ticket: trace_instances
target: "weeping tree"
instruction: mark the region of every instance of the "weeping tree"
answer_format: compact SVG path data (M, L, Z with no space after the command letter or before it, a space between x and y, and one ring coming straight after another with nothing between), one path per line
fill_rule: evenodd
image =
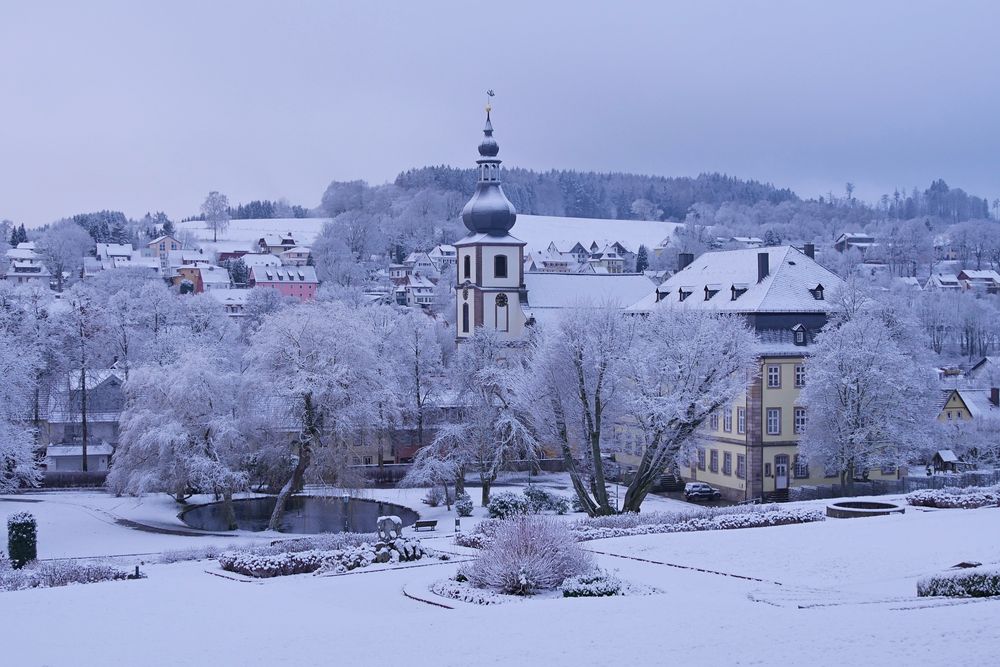
M222 498L225 521L229 530L237 529L232 495L247 488L247 476L242 467L248 453L240 427L245 409L236 376L238 356L223 349L192 348L170 365L151 364L135 367L125 385L127 402L122 414L119 442L107 481L109 488L119 494L139 495L154 491L169 492L180 503L194 492L213 493Z
M249 374L284 404L297 426L297 432L291 444L279 439L269 444L287 452L287 480L280 490L269 524L271 531L279 528L291 495L303 488L309 474L329 481L342 484L348 477L349 442L361 428L378 417L374 409L386 388L380 381L370 334L362 324L362 315L357 309L340 302L310 303L277 312L264 320L248 353Z
M688 311L658 312L642 318L625 315L617 308L580 308L566 312L556 326L540 335L532 359L531 386L525 388L526 403L531 406L533 426L544 440L558 443L579 502L591 516L616 513L605 487L604 456L615 450L613 429L628 429L640 436L645 448L637 471L628 486L621 512L637 512L657 477L674 461L680 451L695 442L699 430L712 413L735 398L744 389L755 371L753 335L741 318Z

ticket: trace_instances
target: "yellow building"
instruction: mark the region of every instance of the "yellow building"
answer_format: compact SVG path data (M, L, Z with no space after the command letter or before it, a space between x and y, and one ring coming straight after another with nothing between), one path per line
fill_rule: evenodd
M988 389L952 389L944 390L942 407L938 417L939 422L953 422L970 421L988 416L995 417L1000 416L1000 388L995 387Z
M811 244L802 252L790 246L746 249L705 253L696 259L681 253L679 271L653 293L628 309L639 314L659 309L696 310L737 314L745 317L758 336L759 370L744 393L708 420L703 445L681 470L685 479L703 481L719 488L727 500L787 499L790 487L839 483L837 471L828 476L823 466L798 455L798 442L808 417L808 408L799 402L800 392L807 379L805 363L816 334L826 323L830 308L828 295L843 284L840 278L815 262ZM868 471L869 478L896 478L896 469Z

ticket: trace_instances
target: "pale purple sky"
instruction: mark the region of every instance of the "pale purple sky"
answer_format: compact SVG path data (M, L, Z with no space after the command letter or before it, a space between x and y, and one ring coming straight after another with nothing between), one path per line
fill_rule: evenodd
M280 197L314 207L329 181L360 178L379 184L410 167L443 163L468 167L474 160L486 88L496 89L495 124L505 164L539 169L566 168L674 175L719 171L787 186L810 198L854 181L858 195L872 200L896 187L926 186L937 176L984 197L1000 196L1000 3L989 1L865 1L519 2L143 2L4 2L0 10L0 216L35 225L77 212L109 208L134 216L159 208L176 217L195 213L208 190L223 190L233 202Z

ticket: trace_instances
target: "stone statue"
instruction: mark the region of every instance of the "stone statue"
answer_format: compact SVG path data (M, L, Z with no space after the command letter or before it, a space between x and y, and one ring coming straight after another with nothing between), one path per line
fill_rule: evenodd
M388 542L400 537L402 533L402 521L398 516L392 515L378 517L377 522L377 531L380 539L384 541Z

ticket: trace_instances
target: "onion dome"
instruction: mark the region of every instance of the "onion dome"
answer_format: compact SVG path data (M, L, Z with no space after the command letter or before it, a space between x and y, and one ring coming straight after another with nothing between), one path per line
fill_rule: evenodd
M487 106L487 115L483 139L478 148L481 158L476 162L479 166L479 178L474 194L462 211L462 220L471 233L483 233L493 236L505 236L514 225L516 218L516 212L512 204L505 195L500 184L500 160L496 157L499 152L499 146L494 138L490 115L491 108Z

